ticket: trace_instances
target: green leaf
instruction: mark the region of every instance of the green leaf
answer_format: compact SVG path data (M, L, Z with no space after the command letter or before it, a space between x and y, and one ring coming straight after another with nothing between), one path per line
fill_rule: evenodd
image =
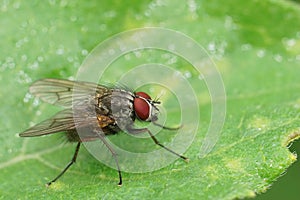
M286 146L300 136L300 86L299 82L300 66L300 9L298 4L287 1L257 1L251 0L243 2L231 0L225 2L215 1L130 1L131 3L120 1L63 1L51 0L47 1L3 1L0 6L0 88L1 107L0 138L1 143L0 158L0 197L4 199L96 199L100 198L111 199L234 199L254 196L267 190L287 169L296 159L296 155L290 152ZM188 80L195 88L199 88L197 96L200 102L201 120L199 131L190 148L184 153L190 160L189 164L178 160L171 165L157 171L139 174L123 173L124 183L123 187L117 187L118 177L116 171L102 164L91 156L85 149L81 149L77 162L65 175L50 187L46 188L44 184L56 176L71 159L75 145L62 145L62 134L36 138L19 138L17 133L48 117L60 109L45 103L39 103L27 93L30 83L35 80L48 77L63 78L75 77L79 67L86 56L96 45L112 35L126 30L149 26L159 26L176 30L185 33L207 49L221 72L227 95L227 114L221 137L212 152L202 158L197 157L210 119L210 100L204 85L196 85L199 81L198 77L189 65L181 60L169 65L183 73L189 72ZM132 60L124 64L124 70L144 61L132 56ZM124 71L108 76L106 81L115 82ZM179 117L181 113L172 107L172 116ZM116 140L123 135L116 135L112 138ZM172 101L168 97L167 101L172 106ZM164 141L164 137L160 135L160 140ZM153 143L149 140L149 146Z

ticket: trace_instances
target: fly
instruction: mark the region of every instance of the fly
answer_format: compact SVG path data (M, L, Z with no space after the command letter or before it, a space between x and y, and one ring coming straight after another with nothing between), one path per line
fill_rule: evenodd
M134 122L136 119L141 121L150 122L164 129L173 130L179 129L179 127L174 128L166 127L157 123L158 115L159 111L157 106L161 102L153 100L146 92L133 92L127 89L119 88L114 88L87 82L74 81L58 79L44 79L34 82L30 87L30 93L48 103L66 108L50 118L41 122L19 134L20 137L32 137L53 134L59 132L65 132L68 141L73 142L78 142L73 156L71 160L61 172L54 179L47 183L47 187L60 178L76 161L79 150L82 142L92 141L100 139L110 152L114 159L118 170L119 180L118 185L122 185L122 177L121 170L118 163L118 159L114 150L106 140L106 136L116 134L121 131L125 131L130 134L137 134L147 132L155 144L186 161L189 159L166 147L158 141L148 128L134 128ZM79 130L84 130L84 134L79 134Z

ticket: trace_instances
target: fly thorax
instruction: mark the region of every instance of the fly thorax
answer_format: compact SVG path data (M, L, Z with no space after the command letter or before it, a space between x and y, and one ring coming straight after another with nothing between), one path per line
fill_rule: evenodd
M120 129L124 130L129 125L134 123L135 118L133 106L133 102L134 98L132 93L131 92L119 89L115 89L112 93L111 100L111 110L112 116L116 121L116 122Z

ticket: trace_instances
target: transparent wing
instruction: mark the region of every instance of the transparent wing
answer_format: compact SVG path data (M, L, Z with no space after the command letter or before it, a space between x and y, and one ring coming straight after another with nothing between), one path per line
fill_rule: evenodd
M95 97L105 95L110 93L110 89L104 86L92 83L75 81L66 80L58 79L43 79L35 82L31 85L29 89L30 93L44 101L51 104L62 106L67 108L78 105L83 105L88 103L90 104L95 101Z
M41 122L30 128L19 134L19 136L24 137L31 137L45 135L54 133L58 132L62 132L66 131L73 130L78 127L92 126L96 123L97 125L97 118L96 116L92 116L82 111L78 111L79 114L73 115L73 111L70 109L66 109L56 114L50 118L46 120Z

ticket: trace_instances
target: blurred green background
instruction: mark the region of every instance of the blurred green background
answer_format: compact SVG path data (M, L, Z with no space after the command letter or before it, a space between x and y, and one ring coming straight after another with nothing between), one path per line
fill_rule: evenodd
M23 198L51 197L53 191L38 187L58 171L54 161L67 156L63 162L67 162L73 150L72 146L66 147L54 154L47 154L43 157L35 155L36 163L29 159L24 161L10 159L41 150L46 146L56 146L61 143L60 136L24 140L18 138L17 133L55 112L59 109L46 104L40 104L27 93L28 88L32 81L45 77L66 78L74 78L81 63L91 50L102 41L117 33L135 28L150 27L164 27L182 32L194 39L205 48L218 67L223 78L229 100L227 116L228 124L224 129L224 137L218 148L228 145L239 133L250 134L245 124L238 130L233 128L240 123L240 117L247 122L258 113L270 116L273 125L284 124L295 119L295 123L289 124L276 131L276 136L284 142L289 131L299 128L299 106L300 42L300 1L275 0L261 1L252 0L246 1L229 0L225 2L216 0L210 1L192 0L184 1L176 0L88 1L74 1L62 0L34 1L2 0L0 4L0 95L1 105L0 140L1 144L0 159L1 180L0 191L0 200L14 197ZM141 192L148 198L152 194L164 196L163 190L168 192L168 184L175 188L173 180L159 188L157 179L173 177L169 173L178 165L178 173L183 169L199 169L197 164L184 167L179 162L157 173L148 180L149 174L141 175L124 174L133 182L128 181L128 195L125 187L117 190L111 186L115 184L115 171L94 164L98 161L91 161L87 152L82 153L88 157L77 162L77 166L89 173L86 177L74 170L73 175L80 177L80 186L59 184L54 188L55 198L85 198L87 192L93 192L92 197L102 196L113 199L116 192L127 197L137 195ZM273 185L265 194L259 195L254 199L299 199L298 183L300 176L300 162L296 161ZM288 158L273 169L267 167L263 170L270 170L271 178L256 185L254 180L251 190L246 185L240 193L229 187L233 192L232 196L228 195L226 199L247 196L254 196L253 192L262 192L275 176L285 171L285 167L294 159ZM190 73L190 68L182 60L169 64L183 73ZM195 148L201 144L201 135L188 152L196 161ZM205 172L201 171L206 166L199 165L200 172L196 171L198 181L207 178ZM160 192L142 185L138 185L141 179L158 187ZM296 141L290 148L291 152L300 152L300 144ZM205 194L207 198L214 198L224 191L213 190L214 194ZM66 183L77 184L72 175L64 177ZM179 185L183 177L189 178L186 174L174 176ZM191 84L199 83L191 70ZM203 183L199 182L203 190L198 193L209 191ZM170 192L179 192L194 193L176 188ZM12 184L22 182L21 177L28 182L20 186ZM206 100L207 94L200 93L198 98ZM209 114L204 114L204 126L209 119ZM198 183L194 185L180 185L184 188L194 188ZM115 82L117 77L108 77L107 81ZM210 109L204 103L201 107L205 111ZM143 61L142 59L128 63L135 64ZM262 101L263 109L255 106ZM255 93L262 94L264 98L256 97ZM263 150L273 150L270 146ZM228 177L224 176L224 181L229 181ZM214 187L214 182L206 184ZM99 176L101 170L105 172ZM102 190L108 192L103 195ZM281 149L278 154L285 151ZM107 186L102 184L107 181ZM25 195L20 195L21 190ZM129 67L124 65L122 69ZM201 130L199 135L205 131Z

